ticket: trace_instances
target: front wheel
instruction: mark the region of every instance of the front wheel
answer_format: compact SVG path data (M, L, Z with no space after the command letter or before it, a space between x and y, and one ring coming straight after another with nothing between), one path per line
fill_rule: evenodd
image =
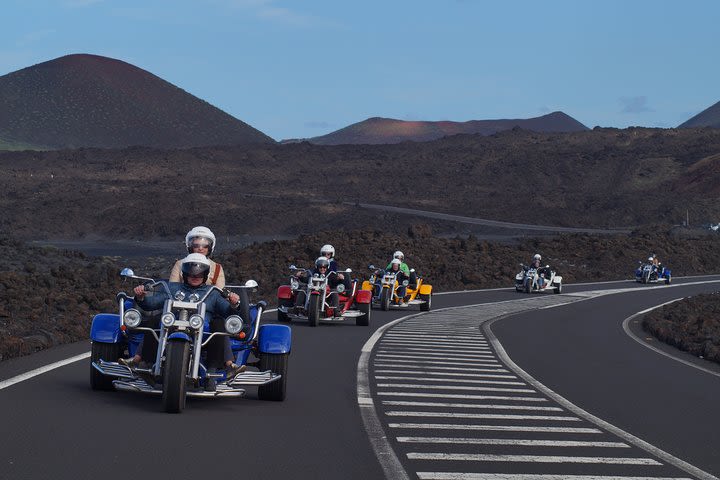
M671 283L671 277L669 274L665 279L665 283L666 285L670 285Z
M281 354L261 353L259 368L261 372L269 370L276 374L281 375L280 378L266 385L258 386L258 398L262 400L279 401L283 401L286 397L287 372L289 353Z
M381 310L385 311L389 310L390 302L390 289L388 288L383 288L382 293L381 291L380 302Z
M308 311L308 321L310 326L315 327L319 325L320 309L320 304L321 300L320 295L311 295L309 302Z
M185 408L186 392L186 379L188 370L190 346L188 342L184 341L170 340L167 346L165 354L166 358L163 375L163 384L162 401L164 410L169 413L179 413Z
M362 314L356 318L356 326L368 326L369 324L371 312L371 303L365 304L358 304L358 309Z
M556 294L560 294L562 291L562 284L557 284L557 285L554 289L554 293Z
M532 289L532 281L530 278L526 278L528 279L525 279L524 288L525 293L531 293Z
M112 377L104 375L91 365L93 363L100 360L111 361L117 361L120 353L120 346L116 343L110 343L92 342L91 349L90 382L91 388L94 390L113 390Z
M431 294L422 294L419 296L421 301L422 300L425 302L420 304L420 310L423 311L430 311L431 307L431 298L432 298Z
M280 322L290 322L290 319L287 313L283 312L278 308L277 313L277 320ZM280 300L279 303L279 307L286 307L290 308L295 304L290 300Z

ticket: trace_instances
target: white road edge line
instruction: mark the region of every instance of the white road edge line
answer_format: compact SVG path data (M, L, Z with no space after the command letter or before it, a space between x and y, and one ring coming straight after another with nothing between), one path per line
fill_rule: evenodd
M0 382L0 390L50 371L78 361L86 359L90 357L90 352L87 352L35 369Z
M720 377L720 373L711 370L684 359L678 357L659 348L645 342L633 333L629 327L629 323L637 317L645 314L651 311L684 299L686 297L681 297L647 309L638 312L625 319L622 324L622 328L628 336L640 344L649 349L654 351L659 354L688 366L699 370L714 376Z
M486 321L482 325L483 330L494 347L500 359L513 371L530 385L572 413L619 437L624 441L633 445L702 480L720 480L716 477L684 461L605 421L584 410L553 391L538 381L513 362L491 329L492 324L503 318L501 317Z

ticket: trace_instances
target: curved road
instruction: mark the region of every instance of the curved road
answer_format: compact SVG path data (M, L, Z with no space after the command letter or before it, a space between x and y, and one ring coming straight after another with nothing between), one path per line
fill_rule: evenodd
M279 403L258 401L252 388L244 399L190 399L183 415L168 415L160 412L160 399L127 393L90 391L88 384L88 360L81 360L10 386L6 380L37 367L89 351L86 341L0 364L0 407L4 413L0 459L0 479L72 478L77 479L178 478L228 476L313 479L318 478L368 479L385 478L387 459L377 460L375 434L384 437L401 469L411 478L440 473L446 475L426 478L536 478L529 475L576 474L593 471L593 478L643 476L675 478L695 478L690 473L631 444L621 457L650 459L636 463L614 463L598 468L575 460L556 468L541 456L564 457L541 450L521 458L476 456L500 450L476 445L466 449L461 461L418 454L449 453L449 449L408 450L396 437L419 437L410 430L398 436L378 391L406 381L392 378L376 379L375 355L384 355L382 369L392 371L405 360L422 360L424 352L402 341L381 346L379 341L370 353L371 397L381 429L369 435L364 426L356 383L361 350L376 329L415 311L373 312L370 329L349 323L311 328L294 322L287 401ZM646 287L628 281L565 286L564 295L523 295L508 289L435 295L432 312L399 322L384 333L407 325L433 339L460 326L462 333L493 346L490 337L494 334L513 362L533 378L583 410L707 473L720 473L720 459L713 452L719 441L712 428L718 421L711 402L720 391L718 377L674 361L641 346L622 331L622 321L637 311L678 297L716 290L719 283L697 283L701 280L720 281L720 277L678 279L672 287ZM423 419L400 417L403 423L457 423L445 414ZM461 321L439 310L445 306L488 304L465 310ZM631 288L632 292L594 298L582 292ZM559 302L567 305L521 312L533 302ZM480 438L462 429L444 437ZM474 353L445 354L465 363ZM435 345L473 350L459 341ZM561 421L596 429L586 419ZM626 442L604 432L604 443ZM495 320L497 314L506 315L482 331L481 324ZM407 393L424 390L422 386L402 388ZM468 473L475 476L454 477L447 472ZM398 401L407 401L411 395L398 395ZM507 375L518 375L506 366ZM403 376L381 372L384 377Z

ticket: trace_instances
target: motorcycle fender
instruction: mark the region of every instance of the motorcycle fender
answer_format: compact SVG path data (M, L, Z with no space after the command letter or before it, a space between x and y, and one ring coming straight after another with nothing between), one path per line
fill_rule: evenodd
M553 283L558 284L562 282L562 276L555 275L553 278Z
M372 292L373 291L364 289L359 291L358 291L356 295L355 302L361 304L367 304L371 303L372 299Z
M292 290L290 286L288 285L281 285L278 289L278 299L292 299Z
M666 268L664 269L663 270L663 274L662 272L663 277L666 277L671 276L671 270Z
M119 342L120 334L120 319L119 314L112 314L104 313L95 315L92 322L90 335L91 341L106 343L115 343Z
M372 291L373 287L371 283L369 281L365 280L362 284L362 290L365 290Z
M420 288L419 293L422 295L428 295L432 293L432 286L430 285L424 284L420 286Z
M258 342L258 348L261 353L265 353L280 354L289 353L291 349L291 330L289 326L276 324L269 324L260 326Z
M187 334L183 332L174 332L168 336L168 340L177 339L179 339L184 340L190 342L191 340L190 336Z

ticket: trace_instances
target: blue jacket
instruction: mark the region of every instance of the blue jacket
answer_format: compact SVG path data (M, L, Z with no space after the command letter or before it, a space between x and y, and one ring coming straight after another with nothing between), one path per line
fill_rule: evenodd
M162 307L166 299L173 297L177 291L184 291L186 300L191 294L196 293L201 299L212 286L204 284L194 288L183 283L169 282L168 286L172 297L168 297L166 291L159 291L152 295L146 295L142 300L137 302L140 307L144 310L155 310ZM238 312L220 293L217 289L214 289L205 300L206 308L206 313L211 316L227 316Z

